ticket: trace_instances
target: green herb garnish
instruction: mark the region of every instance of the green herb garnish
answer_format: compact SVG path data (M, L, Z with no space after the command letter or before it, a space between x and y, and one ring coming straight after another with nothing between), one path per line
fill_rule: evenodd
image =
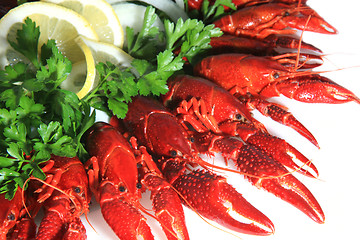
M202 4L202 6L200 10L194 10L189 13L189 15L193 18L201 19L204 23L209 23L213 22L223 16L231 13L232 11L225 12L224 6L228 7L232 10L236 10L236 7L234 3L232 3L232 0L216 0L211 6L209 0L204 0Z
M52 154L60 156L73 157L77 155L84 158L86 152L80 142L81 136L94 121L95 115L90 113L90 106L79 100L75 93L60 88L60 84L65 80L71 71L72 66L70 61L61 54L57 48L54 40L50 40L42 46L40 57L37 49L40 32L40 27L36 27L34 22L27 18L21 29L17 33L17 42L9 42L13 48L24 55L30 63L19 62L12 66L6 66L4 70L0 71L0 165L0 193L6 193L6 199L12 199L18 187L23 187L24 182L32 175L44 180L45 175L40 168L40 164L50 159Z
M158 96L167 92L168 88L166 84L168 78L176 72L183 69L184 64L187 60L191 63L197 54L209 48L210 38L219 36L223 33L218 29L214 29L214 25L204 25L201 21L194 19L189 19L184 22L181 18L175 24L167 19L164 22L165 32L160 32L157 27L152 27L155 20L155 9L152 7L147 7L144 18L142 30L135 35L132 29L127 29L127 42L128 40L127 52L136 58L131 64L133 67L120 70L110 63L101 63L96 66L100 76L100 83L97 88L85 97L86 101L89 101L92 107L106 112L110 115L115 115L120 118L125 118L127 110L127 103L131 101L131 97L138 95L151 95Z

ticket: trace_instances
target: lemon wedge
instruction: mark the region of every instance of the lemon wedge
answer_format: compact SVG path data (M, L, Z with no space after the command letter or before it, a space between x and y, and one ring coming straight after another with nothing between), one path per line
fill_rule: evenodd
M118 66L129 67L131 62L133 58L121 49L112 44L102 42L93 40L82 36L78 36L75 40L78 46L82 49L85 56L86 62L80 62L73 65L73 69L71 73L63 83L61 87L68 90L76 92L78 97L81 99L95 87L98 83L99 76L96 71L96 64L100 62L106 62L108 61Z
M40 0L43 1L48 2L60 5L75 11L86 18L98 35L100 41L110 43L116 45L114 46L122 47L124 42L124 36L122 27L118 18L114 10L110 4L104 0Z
M21 5L9 11L4 17L0 19L0 69L3 69L6 65L13 64L21 60L25 60L23 56L18 53L12 48L8 42L8 40L15 41L17 29L20 29L22 24L27 17L31 18L40 28L39 48L50 39L54 39L57 46L64 56L70 59L74 63L84 61L84 56L80 47L76 44L74 40L78 35L82 35L94 40L98 40L98 36L95 31L84 17L73 11L64 7L54 4L42 2L29 2Z

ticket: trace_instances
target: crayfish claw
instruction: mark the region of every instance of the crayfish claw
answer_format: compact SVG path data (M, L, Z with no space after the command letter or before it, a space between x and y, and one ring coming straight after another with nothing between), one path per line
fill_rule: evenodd
M232 230L243 233L257 235L269 235L274 233L274 226L270 219L254 207L239 193L230 185L226 182L225 178L203 170L202 171L198 170L185 175L181 175L173 184L173 185L185 199L185 203L201 215L218 223ZM238 221L235 217L236 215L246 219L246 223Z
M262 180L261 187L272 193L276 196L289 203L303 212L309 217L316 222L322 224L325 220L325 216L319 204L311 192L297 179L293 176L289 174L279 178L275 179L270 179Z
M259 132L249 137L246 141L247 143L257 147L264 151L268 155L285 166L289 168L294 171L301 173L309 177L316 178L319 174L317 169L315 165L311 161L295 148L288 143L284 140L280 138L264 133ZM303 165L299 165L295 162L297 162L301 163Z
M79 217L75 217L73 221L69 223L67 230L63 237L63 240L74 240L72 239L81 240L86 240L87 238L86 234L86 230Z
M313 220L319 223L323 223L325 218L322 210L318 202L309 190L298 180L288 172L284 166L253 146L247 145L242 148L238 158L237 165L240 171L243 172L245 177L256 186L269 192L289 203L303 212Z
M292 128L300 134L307 139L317 147L319 148L319 144L311 132L301 123L296 119L292 113L287 111L287 110L284 106L277 104L271 103L259 97L254 96L250 95L249 99L244 97L240 99L245 103L251 108L256 108L259 112L265 116L269 117L275 121L279 123Z
M345 103L353 101L359 103L360 103L360 99L354 93L331 80L323 76L316 74L310 74L312 75L299 76L291 79L291 81L282 81L276 84L276 88L278 92L289 98L294 99L298 101L309 103L317 103L338 104ZM266 95L268 89L264 88L264 90L260 93Z

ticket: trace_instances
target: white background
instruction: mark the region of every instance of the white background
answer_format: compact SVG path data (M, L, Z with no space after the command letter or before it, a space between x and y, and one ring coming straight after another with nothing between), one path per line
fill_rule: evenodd
M324 224L315 223L301 212L288 204L268 193L252 186L240 176L231 177L229 180L245 198L272 220L276 229L274 235L265 237L257 237L241 234L232 235L227 232L218 229L205 222L192 211L185 209L187 226L191 239L205 239L209 240L222 239L268 240L327 239L344 239L348 240L359 239L360 193L359 195L360 147L360 105L356 103L350 103L338 105L314 104L306 104L283 98L278 98L273 101L286 105L295 116L313 133L320 145L320 150L292 130L262 117L257 118L266 125L271 133L285 139L314 162L320 173L319 179L310 179L300 175L296 175L313 193L321 205L325 213L326 219ZM344 69L323 74L351 90L360 97L360 70L359 9L360 5L357 0L309 0L308 4L312 7L331 24L339 30L339 35L324 35L308 33L304 33L304 41L311 43L323 50L327 59L326 64L317 70L329 70ZM93 201L88 218L96 232L90 228L84 217L83 221L87 228L88 240L96 239L109 240L117 238L102 218L99 205ZM156 239L166 239L156 224L153 230L154 234L160 234ZM150 224L154 225L150 219Z

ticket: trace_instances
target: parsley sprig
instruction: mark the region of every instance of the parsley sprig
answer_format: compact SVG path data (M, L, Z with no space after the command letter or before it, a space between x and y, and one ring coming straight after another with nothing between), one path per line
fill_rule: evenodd
M0 71L0 168L0 193L6 193L6 198L11 199L18 187L23 187L24 182L31 176L46 179L40 164L49 160L52 154L62 156L72 157L76 155L85 157L86 151L80 142L83 134L94 122L95 116L90 110L90 105L78 99L76 94L60 88L60 84L67 78L72 68L72 63L59 52L54 40L50 40L41 47L40 56L38 52L38 45L40 30L31 19L27 18L21 29L18 30L16 41L10 43L13 48L24 55L25 59L13 65L6 66L4 70Z
M139 94L144 96L151 95L158 96L167 92L168 88L166 84L168 78L178 71L182 70L186 60L191 63L197 54L209 48L210 38L219 36L223 33L219 29L215 29L213 25L206 25L201 21L194 19L189 19L184 22L181 18L175 24L166 18L164 21L165 32L163 32L152 25L155 21L156 17L154 8L150 6L146 10L143 23L143 27L139 33L135 34L132 29L127 28L127 52L135 58L132 62L130 68L120 69L110 63L101 63L96 66L100 77L100 83L97 88L86 96L85 99L90 102L92 107L106 112L110 115L115 115L120 118L125 118L127 110L127 103L131 101L131 97L135 96Z
M217 19L227 14L231 14L231 11L226 12L224 6L229 7L232 11L237 9L236 8L236 7L232 0L217 0L212 4L211 5L209 0L204 0L202 4L202 6L200 10L194 10L189 13L189 15L193 18L201 19L202 21L206 23L213 22Z

